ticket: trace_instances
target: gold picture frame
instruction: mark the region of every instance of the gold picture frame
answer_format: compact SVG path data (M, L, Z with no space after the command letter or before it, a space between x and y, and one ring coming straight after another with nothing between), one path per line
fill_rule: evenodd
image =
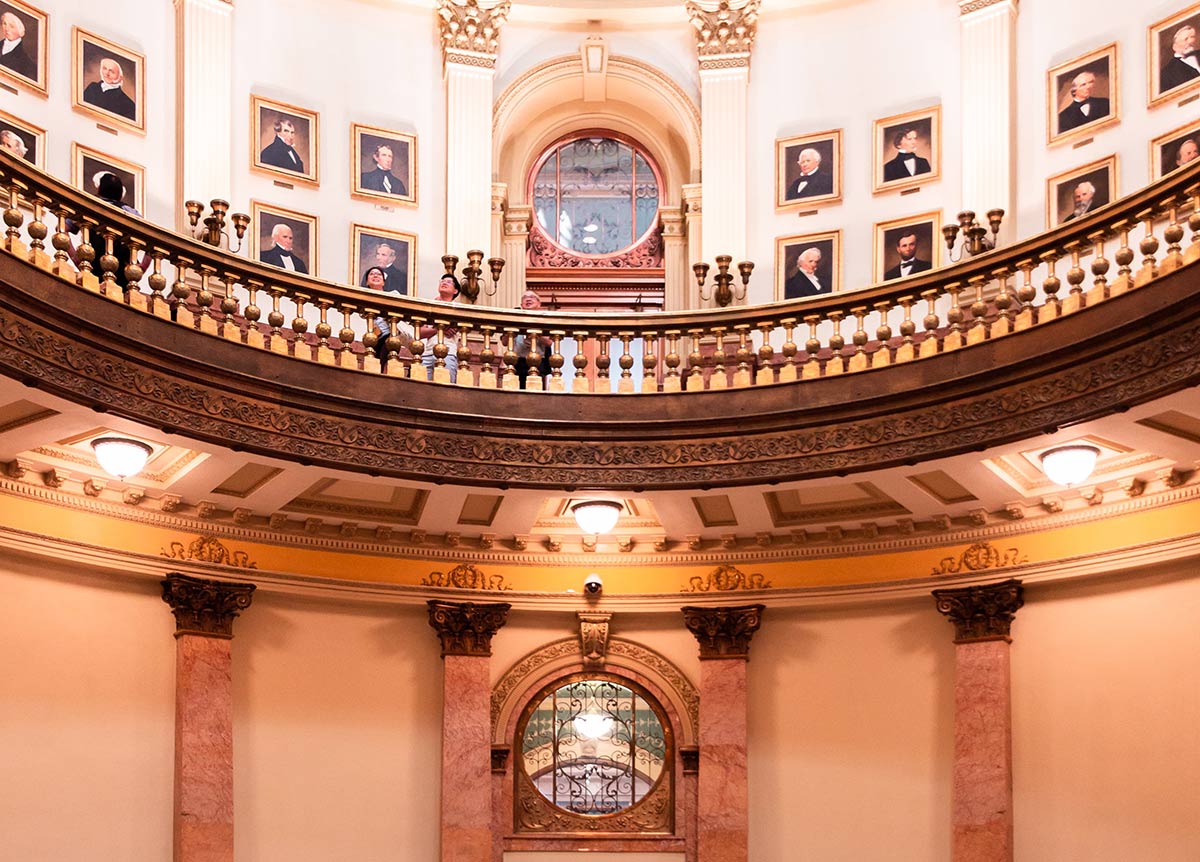
M9 151L15 157L21 158L40 169L45 170L46 131L13 115L0 110L0 147ZM17 136L19 144L11 138L9 134ZM24 154L20 150L22 145L25 149Z
M1086 182L1095 186L1083 215L1087 215L1117 199L1119 192L1118 156L1114 154L1052 176L1047 181L1046 214L1046 225L1048 229L1075 219L1075 191Z
M0 19L11 14L16 21L14 32L20 35L18 43L7 55L0 53L0 76L44 97L48 95L47 67L49 26L47 13L19 0L0 0ZM5 22L0 21L0 29L4 28Z
M876 223L874 227L872 275L876 283L895 280L940 268L942 264L943 238L941 232L942 210L935 210ZM898 249L898 242L914 234L916 239L912 260L913 264L908 273L903 274L900 266L902 259Z
M139 134L145 134L145 84L146 72L144 55L77 26L72 28L72 106L75 110L101 120L106 124Z
M319 113L286 103L251 94L250 99L250 160L252 169L290 182L319 187Z
M1185 27L1191 27L1193 31L1191 40L1194 48L1200 48L1200 2L1156 22L1147 28L1147 73L1148 107L1154 107L1171 101L1200 88L1200 73L1191 76L1193 70L1178 64L1173 46L1176 34ZM1170 58L1163 61L1164 55Z
M1120 123L1120 77L1118 44L1113 42L1054 66L1047 73L1047 145L1055 145L1085 137ZM1087 98L1076 103L1077 96L1086 85ZM1091 75L1091 85L1082 77Z
M72 166L71 181L74 186L92 195L97 195L97 179L101 173L110 172L118 176L125 187L125 195L122 200L123 204L131 206L141 214L145 214L145 167L88 147L77 142L72 142Z
M351 145L350 186L354 197L382 201L392 205L416 207L418 203L417 136L413 134L356 123L351 123Z
M818 297L840 292L842 288L842 230L829 231L778 237L776 241L775 266L775 301ZM803 280L800 271L800 255L814 248L821 252L820 260L813 269L821 288L815 290L810 279Z
M775 140L775 159L776 211L783 212L800 209L812 209L840 202L842 198L843 148L843 129L834 129L805 135ZM811 173L806 177L803 172L806 165Z
M351 229L349 279L351 285L365 289L364 278L366 271L372 266L378 265L385 270L385 291L413 297L417 296L417 235L353 222ZM380 247L391 248L390 260L387 252L379 252ZM404 286L402 290L395 288L397 280Z
M251 200L250 255L252 259L283 269L288 270L285 259L291 257L291 271L316 277L319 272L319 217L314 215L256 200ZM290 241L284 241L284 236L275 237L274 232L277 225L285 225L293 231Z
M1155 181L1200 157L1200 118L1152 139L1149 144L1150 156L1150 181ZM1191 146L1185 148L1189 142Z
M879 194L923 185L941 179L941 104L875 120L873 126L873 194Z

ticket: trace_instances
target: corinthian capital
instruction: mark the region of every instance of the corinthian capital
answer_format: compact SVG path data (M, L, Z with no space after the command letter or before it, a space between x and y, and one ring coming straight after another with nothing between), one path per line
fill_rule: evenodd
M430 623L439 636L442 646L442 656L452 655L465 656L491 656L491 639L507 620L507 614L511 607L509 603L460 603L432 600L427 603Z
M746 0L735 7L727 0L720 0L715 8L688 0L686 8L690 21L697 32L697 47L701 70L748 66L751 51L756 34L756 21L761 0Z
M682 608L685 624L699 642L701 660L735 658L748 659L751 638L760 626L765 605L756 604L736 607L708 607L686 606Z
M499 31L509 13L511 2L507 0L482 8L477 0L466 0L462 3L455 0L438 0L438 13L445 61L466 65L494 68L499 42Z
M161 582L163 600L169 604L176 619L176 637L183 635L197 635L227 639L232 638L233 619L250 606L255 584L214 581L173 573Z
M997 583L975 586L934 590L932 594L936 601L937 610L948 618L955 627L955 643L966 643L994 640L1011 641L1010 634L1011 624L1016 613L1023 605L1023 586L1019 580L1011 579Z

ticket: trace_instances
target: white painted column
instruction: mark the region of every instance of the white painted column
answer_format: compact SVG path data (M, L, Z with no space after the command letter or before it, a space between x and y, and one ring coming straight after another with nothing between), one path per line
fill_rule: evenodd
M447 109L447 136L446 251L464 259L470 249L483 249L485 259L491 256L492 136L492 118L494 58L477 54L447 53L445 67L445 78Z
M983 213L994 207L1003 208L1007 214L1000 236L1001 242L1011 238L1014 224L1016 127L1015 115L1016 67L1015 53L1017 0L959 0L961 36L962 132L962 206L975 210L981 223L986 223Z
M687 258L687 241L684 215L681 207L660 207L660 214L662 233L664 268L664 310L673 312L686 310L690 307L688 303L688 286L693 284L691 268Z
M174 0L176 12L176 37L178 47L176 125L176 173L177 227L183 229L187 223L182 201L193 199L208 203L213 197L228 198L232 193L231 154L241 150L234 146L232 131L233 101L232 23L233 5L225 0Z
M747 95L749 68L747 59L734 68L703 68L709 62L702 60L700 73L702 124L702 207L707 217L701 243L703 260L713 265L717 254L731 254L735 263L746 258L747 187Z
M686 258L687 280L685 290L685 303L680 309L700 308L703 304L699 298L699 293L694 281L691 270L692 264L704 260L702 243L703 237L703 184L687 184L682 187L684 209L686 224Z
M504 217L504 228L503 247L501 255L507 260L495 298L495 305L501 308L513 308L519 304L521 296L525 289L528 257L527 251L532 218L532 205L510 205Z

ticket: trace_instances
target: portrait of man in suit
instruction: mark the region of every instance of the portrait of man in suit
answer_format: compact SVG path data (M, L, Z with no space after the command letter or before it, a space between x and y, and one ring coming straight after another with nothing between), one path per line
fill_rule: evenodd
M402 197L407 196L407 188L403 180L392 173L394 158L392 147L383 143L376 145L371 154L374 168L361 175L361 185L363 189Z
M1119 85L1117 75L1117 43L1113 43L1058 65L1048 72L1047 86L1048 144L1092 133L1119 121Z
M287 223L279 222L272 227L270 236L272 245L260 253L260 260L265 263L288 270L300 273L307 274L308 270L304 261L294 249L295 242L294 231Z
M5 11L0 16L0 35L4 36L0 44L0 64L12 72L32 81L36 81L38 76L36 54L31 51L26 39L26 25L14 11Z
M827 196L833 194L833 179L829 168L822 168L822 155L816 148L806 147L799 151L796 161L798 173L794 181L789 184L787 198L796 199Z
M1160 91L1165 93L1200 78L1200 57L1197 53L1197 29L1192 23L1186 23L1174 32L1169 55L1161 65L1160 78Z
M1048 228L1082 218L1111 202L1116 197L1116 156L1109 157L1053 177L1048 182Z
M351 123L351 173L352 195L379 199L391 205L416 205L416 136L405 132Z
M778 210L809 208L835 203L841 199L841 185L842 129L835 129L776 141L776 206Z
M901 229L895 243L895 253L899 262L884 273L884 282L932 270L933 266L931 261L920 257L918 252L919 244L918 230L914 229Z
M99 62L99 80L90 83L84 90L83 99L86 103L133 121L136 115L136 102L123 90L124 72L120 64L115 59L106 57Z
M823 256L821 250L814 246L802 250L796 259L794 271L787 277L785 285L785 299L791 299L830 293L831 287L827 280L824 284L816 271L822 264Z
M920 131L913 126L899 130L893 136L892 144L896 151L895 156L884 165L884 182L893 182L929 173L932 169L929 161L916 153Z
M368 269L377 268L382 272L384 281L381 290L403 295L415 295L416 236L375 227L353 224L351 233L352 261L351 283L356 283L363 287L369 287L367 281Z
M285 177L291 182L301 182L319 185L318 145L319 137L319 118L317 114L301 108L270 100L251 94L252 127L251 132L251 159L253 168Z
M303 160L295 148L296 138L296 126L292 120L285 118L275 119L273 126L275 137L261 152L259 159L262 164L284 170L302 174L305 172Z
M367 268L378 267L382 270L385 279L383 290L404 294L408 293L408 278L407 273L404 269L397 266L397 251L392 242L379 242L376 246ZM364 274L362 286L367 286Z
M1067 132L1109 116L1111 111L1110 99L1094 95L1096 87L1096 75L1090 71L1082 71L1073 78L1070 90L1071 100L1058 114L1058 128L1060 133Z
M94 114L105 121L141 130L145 129L143 88L145 63L144 56L76 27L74 31L74 62L73 104L80 110Z
M0 129L0 148L2 148L18 158L27 159L27 155L29 150L22 137L16 132L10 129Z

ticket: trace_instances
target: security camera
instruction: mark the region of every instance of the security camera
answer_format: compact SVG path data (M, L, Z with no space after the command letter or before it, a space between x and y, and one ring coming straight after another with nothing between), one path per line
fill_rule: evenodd
M589 595L594 596L599 595L603 588L602 580L599 575L595 573L591 573L585 578L584 585L585 592Z

